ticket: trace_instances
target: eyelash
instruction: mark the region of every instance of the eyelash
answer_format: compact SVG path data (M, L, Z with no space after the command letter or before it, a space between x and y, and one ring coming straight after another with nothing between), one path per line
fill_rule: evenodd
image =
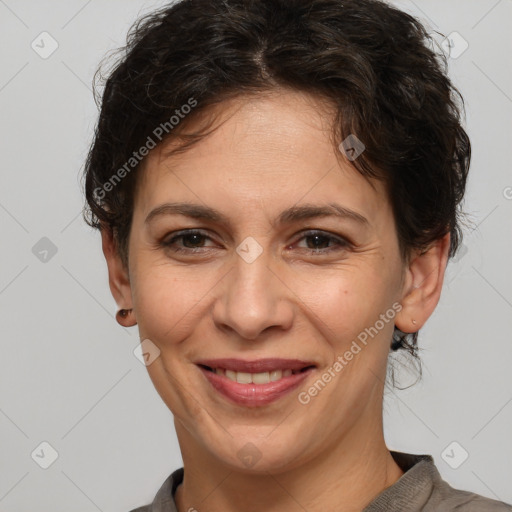
M345 250L352 245L347 240L320 230L308 230L302 234L301 240L317 236L330 242L336 242L339 247L331 247L324 249L316 249L302 248L314 255L323 254L338 250ZM205 247L182 248L173 246L177 240L196 235L201 237L204 239L212 239L200 230L187 230L176 233L171 239L161 241L159 245L170 249L174 252L179 253L187 252L188 253L196 253L202 249Z

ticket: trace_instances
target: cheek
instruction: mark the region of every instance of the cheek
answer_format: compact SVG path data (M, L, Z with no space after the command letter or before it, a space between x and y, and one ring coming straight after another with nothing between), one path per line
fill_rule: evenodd
M176 344L188 335L196 324L199 316L204 313L203 309L207 306L208 290L212 288L215 280L201 279L190 270L172 268L164 263L156 265L139 266L134 274L133 298L135 307L138 314L137 318L141 337L149 338L162 348Z
M386 276L385 269L376 270L369 266L359 267L349 266L328 272L321 268L312 279L311 275L306 281L297 280L291 287L307 309L312 312L311 318L325 334L326 338L333 340L331 344L349 344L361 331L374 324L381 314L390 308L392 296L390 292L392 288Z

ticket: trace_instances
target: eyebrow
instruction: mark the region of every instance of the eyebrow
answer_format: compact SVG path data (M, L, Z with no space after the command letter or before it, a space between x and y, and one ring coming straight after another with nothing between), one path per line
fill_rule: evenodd
M306 204L298 206L293 206L285 210L278 216L277 221L272 223L273 226L283 224L291 223L314 218L335 216L335 217L354 221L363 226L369 226L370 222L361 214L335 203L330 203L326 205L320 205ZM230 222L227 216L216 210L210 207L202 205L182 202L177 203L165 203L153 209L147 216L145 220L146 224L150 223L154 218L165 215L181 215L192 218L202 220L206 220L223 223L229 226Z

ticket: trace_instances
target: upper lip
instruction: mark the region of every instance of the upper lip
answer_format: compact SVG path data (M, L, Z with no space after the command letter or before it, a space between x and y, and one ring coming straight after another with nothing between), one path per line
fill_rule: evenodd
M299 370L311 366L315 366L314 362L295 359L267 358L250 361L233 358L223 358L221 359L208 359L196 361L196 364L209 367L213 369L220 368L238 372L257 373L270 372L276 370Z

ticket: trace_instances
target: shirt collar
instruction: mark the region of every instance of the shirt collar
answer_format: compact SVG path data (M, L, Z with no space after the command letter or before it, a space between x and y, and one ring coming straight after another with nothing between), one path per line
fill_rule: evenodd
M404 473L396 482L382 492L375 498L371 502L367 507L363 509L363 512L386 512L390 510L399 510L402 512L410 512L420 510L428 501L433 491L435 485L441 478L431 455L416 455L393 451L390 452L396 463L400 466Z
M404 473L396 482L381 492L362 512L387 512L391 510L399 510L403 512L417 511L426 504L433 490L435 482L440 479L440 475L435 465L431 455L417 455L394 451L390 451L396 463L400 466ZM148 509L148 512L178 512L176 506L174 498L176 488L182 483L185 469L181 467L173 472L164 482L158 491L153 502Z
M184 474L184 468L182 467L173 472L164 482L158 491L153 502L147 512L178 512L177 509L174 498L176 488L182 483Z

